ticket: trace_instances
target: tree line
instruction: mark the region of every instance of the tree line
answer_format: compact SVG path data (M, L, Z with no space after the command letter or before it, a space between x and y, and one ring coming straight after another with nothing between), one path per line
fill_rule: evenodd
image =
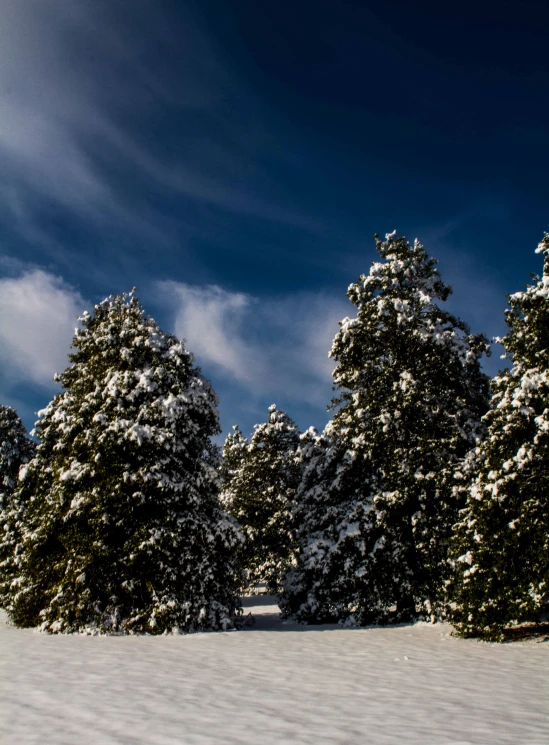
M524 290L508 296L507 334L500 340L510 364L491 380L481 371L481 357L490 353L489 342L443 306L451 291L422 245L391 234L375 241L381 258L347 290L357 314L342 321L330 353L335 362L332 419L321 434L312 428L302 434L288 415L273 405L248 439L236 426L226 439L222 455L211 440L219 431L216 395L182 342L162 331L141 306L134 292L108 298L80 319L68 368L58 377L63 389L40 415L31 441L13 408L0 406L0 603L17 626L39 626L48 632L157 633L233 627L239 623L240 596L261 584L278 597L282 614L306 623L338 622L348 626L408 621L420 618L451 621L459 635L501 640L505 629L518 623L543 619L549 604L549 233L538 246L544 269Z

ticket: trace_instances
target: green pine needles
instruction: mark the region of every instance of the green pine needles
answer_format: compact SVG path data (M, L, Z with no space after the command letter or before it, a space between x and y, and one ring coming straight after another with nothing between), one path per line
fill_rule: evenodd
M443 307L451 291L422 245L391 234L375 241L381 258L347 290L356 314L341 321L330 355L335 362L333 416L321 435L312 428L301 434L293 421L274 404L248 440L236 426L225 442L222 460L212 438L219 433L217 397L181 341L163 331L146 315L134 293L109 297L80 319L68 368L57 378L63 389L40 415L33 444L13 408L0 406L0 602L16 625L63 633L166 633L231 627L240 613L239 595L262 584L278 598L283 615L308 623L338 622L347 625L449 619L460 635L502 640L507 627L547 617L549 603L549 233L537 247L544 260L543 276L508 298L508 333L502 340L510 365L490 382L479 366L483 354L489 354L488 340Z
M447 555L452 526L461 506L453 491L453 474L461 460L482 436L481 418L487 408L488 379L480 370L479 359L489 348L483 335L471 335L466 324L439 306L452 291L440 278L434 261L417 240L413 245L391 233L384 242L375 237L382 261L373 264L368 275L362 275L346 294L357 309L356 317L342 320L330 354L337 362L333 380L340 396L332 402L336 410L322 441L307 444L305 478L296 497L295 517L298 536L297 566L288 575L282 600L285 612L308 622L331 620L359 624L408 620L420 614L439 618L444 606L444 584L449 571Z
M501 341L512 364L511 368L500 372L492 382L492 396L490 410L486 416L487 436L471 456L469 468L473 475L469 488L467 505L457 526L453 552L456 570L453 589L452 621L461 635L501 640L504 629L518 622L539 619L549 608L549 234L546 234L537 249L544 257L544 274L525 290L509 296L506 317L509 332Z
M356 615L364 605L365 597L370 608L374 602L373 596L364 585L366 568L365 559L365 539L371 507L365 491L368 487L370 473L369 464L347 449L330 423L320 436L313 427L302 435L296 457L302 469L302 477L297 489L292 509L291 531L295 544L295 558L286 576L279 602L283 614L306 623L346 622L353 625L357 623Z
M19 573L12 585L7 609L15 625L40 627L47 632L150 633L225 628L231 625L241 581L236 559L243 536L219 504L215 449L210 438L219 431L216 396L180 340L164 332L147 316L133 293L110 297L95 307L93 315L85 313L74 337L70 366L57 378L64 388L42 413L36 429L39 444L19 489L18 499L26 504Z
M273 404L269 409L267 421L255 427L249 442L236 426L226 440L224 448L223 489L222 497L224 506L239 523L246 538L246 542L243 548L243 563L247 572L246 589L253 591L257 584L264 583L269 593L277 594L293 555L293 543L290 531L290 515L296 489L300 480L300 469L296 459L296 452L299 442L299 432L293 421Z
M20 469L32 459L36 445L29 437L18 415L12 407L0 405L0 607L7 607L9 600L11 583L17 575L18 569L21 538L21 527L24 519L25 503L21 500L17 489Z

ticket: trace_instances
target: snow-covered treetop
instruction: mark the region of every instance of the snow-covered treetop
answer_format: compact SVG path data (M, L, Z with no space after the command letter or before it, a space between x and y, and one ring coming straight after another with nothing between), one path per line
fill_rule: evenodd
M294 472L296 468L296 452L300 439L299 428L288 415L273 404L268 409L267 421L255 425L251 437L247 439L237 426L233 426L233 432L228 434L223 448L224 500L230 499L229 495L235 488L238 492L242 487L237 485L244 481L252 483L253 499L259 497L258 484L265 479L265 474L278 468ZM272 489L275 485L270 483L260 488Z
M298 431L297 427L291 418L283 411L277 408L276 404L272 404L269 408L268 424L274 425L276 429L280 429L287 427L294 431Z
M268 416L267 421L254 426L254 430L251 437L249 446L251 450L258 447L263 447L264 443L274 438L278 441L277 450L286 443L289 450L295 451L299 437L299 431L297 426L289 416L283 411L277 408L276 404L272 404L268 409Z
M542 254L544 259L543 276L533 276L534 283L527 286L525 290L514 293L508 296L509 308L505 311L506 322L510 329L509 333L502 339L498 339L505 347L507 356L512 357L514 365L526 365L532 367L540 366L540 354L546 363L549 351L549 233L546 233L543 239L538 245L536 252Z
M86 311L79 319L82 327L75 330L73 345L78 350L100 350L104 359L114 355L117 363L125 360L127 367L145 357L145 351L150 350L159 354L162 358L173 360L177 366L192 367L193 357L185 348L183 342L179 341L172 335L162 332L155 321L146 315L136 296L134 287L131 292L116 296L112 295L95 306L93 316ZM80 359L78 354L70 356L74 365L59 378L63 383L66 377L71 385L73 376L70 371L77 366Z
M375 236L377 250L385 261L373 263L367 276L362 275L357 282L349 286L348 296L357 307L374 297L381 294L385 297L400 297L404 294L409 303L412 299L421 307L427 307L434 297L445 301L452 291L450 286L442 282L436 266L437 260L428 256L422 244L416 239L411 247L404 237L397 237L395 232L387 234L384 242Z
M509 307L505 312L509 332L499 340L507 351L504 356L511 359L512 367L499 373L494 379L492 385L493 392L492 409L487 418L491 422L503 417L507 423L501 431L509 434L514 427L521 427L529 420L536 425L536 431L532 430L529 436L534 442L545 432L549 431L549 329L549 235L547 232L535 251L543 255L544 261L543 275L534 277L535 282L524 289L508 296Z
M249 444L248 440L242 433L238 425L233 425L233 432L230 432L227 436L223 448L224 469L226 470L234 467L233 461L240 463L240 459L247 451Z
M333 374L334 387L340 391L339 397L333 400L332 407L344 405L334 416L334 425L344 437L352 437L352 447L369 447L380 435L379 446L386 448L397 439L401 439L403 451L410 447L411 432L422 433L433 445L442 438L442 432L461 441L459 451L477 442L483 433L479 421L487 407L488 379L480 370L479 359L484 354L489 354L489 343L483 334L471 334L468 325L441 306L452 291L441 279L434 260L416 239L413 244L391 232L383 241L376 236L376 245L382 261L374 262L368 275L362 275L349 288L347 295L357 309L356 317L343 319L329 355L338 362Z
M90 426L101 431L98 442L109 440L156 444L171 442L174 449L180 452L204 446L209 436L219 432L216 396L208 382L193 365L193 356L175 336L162 331L154 320L146 314L133 291L121 295L108 297L94 308L93 314L85 312L80 319L81 327L76 329L69 367L56 378L65 389L40 415L36 430L42 442L61 438L64 443L75 437L85 438ZM64 448L61 441L57 449Z
M544 237L535 250L535 252L543 255L544 262L543 273L542 277L534 276L536 283L528 286L525 291L520 291L509 296L510 305L514 306L530 299L534 301L537 298L545 299L549 298L549 233L545 233Z
M544 274L549 273L549 271L547 268L547 263L549 260L549 233L545 233L544 237L540 242L535 250L536 253L542 253L544 257L544 263L545 261L544 270Z
M255 425L252 434L249 439L244 436L237 425L233 426L233 431L227 435L223 449L224 469L227 480L229 472L235 472L242 467L242 461L246 459L248 455L262 456L263 450L265 459L274 461L279 458L294 454L299 444L300 434L298 427L284 411L278 409L275 403L268 407L267 421Z
M358 310L357 318L345 318L340 324L340 330L334 340L330 356L341 362L333 374L336 386L351 389L355 388L359 377L371 376L399 356L404 362L412 350L431 345L436 352L430 359L439 358L445 348L450 355L456 354L464 368L475 368L482 353L489 354L489 345L484 335L472 335L467 324L447 311L440 308L436 301L444 302L451 293L451 287L442 281L436 268L437 260L429 256L417 238L412 245L403 237L390 233L384 242L375 236L378 252L384 261L373 263L368 275L361 275L356 283L350 285L347 295Z

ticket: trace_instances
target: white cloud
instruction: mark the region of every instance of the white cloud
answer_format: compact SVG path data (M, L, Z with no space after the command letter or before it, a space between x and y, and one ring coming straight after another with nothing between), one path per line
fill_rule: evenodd
M39 269L24 272L19 278L0 278L0 346L2 350L0 365L8 383L15 384L28 381L45 387L51 386L53 375L65 369L68 362L67 358L78 317L86 306L86 302L78 292L58 277Z
M281 394L316 405L326 405L330 399L332 363L328 356L333 338L338 328L338 321L348 314L350 309L347 301L318 293L302 292L279 297L256 297L246 294L229 292L217 286L195 286L173 281L156 283L161 297L173 306L175 332L179 337L185 338L198 363L205 368L216 367L217 373L241 384L248 392L256 396Z
M215 285L203 287L168 281L159 284L163 292L169 293L176 310L175 319L175 333L180 338L185 338L198 360L213 364L243 383L250 382L262 373L263 363L257 351L245 338L246 317L253 311L254 300L251 296L241 293L230 293Z
M87 85L79 85L71 64L61 64L62 55L68 50L62 38L69 30L68 18L51 2L40 3L33 0L23 3L12 0L4 0L2 7L3 22L0 28L0 81L2 116L0 127L0 145L4 174L4 184L9 184L11 190L25 188L79 208L92 207L107 197L107 190L78 139L83 133L83 123L90 114L90 106L86 99Z
M327 356L340 319L349 313L350 308L344 298L336 300L324 294L301 292L279 297L256 297L243 293L233 293L214 285L196 286L170 281L155 283L159 296L172 307L175 335L187 339L187 345L207 374L214 370L216 374L239 386L254 398L279 395L324 408L330 399L332 362ZM65 369L77 319L88 304L78 291L59 277L41 269L25 269L20 276L0 278L0 373L8 391L16 385L27 382L46 388L51 387L54 373Z

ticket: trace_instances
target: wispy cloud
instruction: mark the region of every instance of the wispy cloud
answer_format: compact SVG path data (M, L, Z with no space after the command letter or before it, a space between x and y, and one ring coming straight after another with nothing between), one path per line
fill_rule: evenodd
M137 232L155 223L153 206L128 202L127 185L140 179L152 192L159 187L186 198L231 211L310 227L308 220L289 207L261 197L262 174L252 131L244 138L240 120L259 106L253 95L230 76L212 43L189 17L182 21L180 9L176 28L152 0L144 0L136 6L121 0L73 0L59 3L52 0L3 0L0 30L0 160L4 208L28 235L33 205L45 198L97 222L113 219ZM167 152L163 136L157 136L159 110L164 124L177 116L177 147ZM164 50L159 61L154 49ZM155 137L146 137L147 131L157 132Z
M230 293L217 286L192 286L176 282L166 281L158 284L161 291L170 297L175 313L175 332L178 337L187 339L190 348L201 363L213 364L238 381L244 384L252 382L264 372L265 360L246 335L246 320L254 311L258 301L254 297L241 293Z
M339 322L351 310L347 301L318 293L300 292L278 297L262 297L228 291L215 285L195 286L169 280L153 284L157 302L169 306L174 331L178 337L186 339L188 347L207 374L215 373L218 378L238 387L253 399L282 396L286 399L324 408L330 399L332 362L327 356ZM39 268L4 261L5 268L18 275L0 278L0 378L3 398L12 399L21 385L32 384L47 393L52 390L54 374L65 369L77 319L89 304L78 291L61 277Z
M2 350L0 370L9 388L24 383L32 383L45 388L51 388L54 374L65 369L77 319L87 305L79 292L58 277L40 269L32 269L15 278L0 278L0 346Z
M324 407L330 401L332 361L327 357L339 322L351 310L348 301L318 293L306 292L293 293L282 297L257 297L246 294L229 292L217 286L194 286L172 281L157 282L158 296L172 305L176 335L186 339L199 364L209 368L215 367L219 374L239 383L252 396L274 396L282 394L286 397Z

